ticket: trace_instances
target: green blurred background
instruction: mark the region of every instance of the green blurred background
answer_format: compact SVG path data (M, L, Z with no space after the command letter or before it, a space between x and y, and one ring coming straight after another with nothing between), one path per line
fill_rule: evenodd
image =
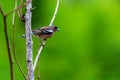
M60 31L56 33L53 37L48 40L43 51L41 55L40 64L40 68L41 80L120 80L120 0L60 0L60 4L58 13L54 22L54 25L57 25L60 29ZM33 0L33 7L37 7L36 8L33 12L32 23L32 29L39 28L39 27L49 25L52 16L55 8L56 2L56 0ZM0 80L10 80L9 64L8 57L5 40L3 22L1 14L0 17L0 70ZM18 17L16 17L16 22L15 47L18 59L24 71L26 72L26 67L25 44L25 40L20 37L24 32L24 23L20 21ZM0 4L3 8L5 13L9 12L10 11L14 8L14 0L0 0ZM11 44L12 44L12 15L11 15L7 18L8 26L9 37ZM36 37L33 37L34 44L33 47L33 51L34 59L39 48L40 43ZM24 80L14 60L14 64L15 80ZM35 75L36 80L37 80L37 76L38 68L37 70L36 68ZM25 10L24 8L23 11Z

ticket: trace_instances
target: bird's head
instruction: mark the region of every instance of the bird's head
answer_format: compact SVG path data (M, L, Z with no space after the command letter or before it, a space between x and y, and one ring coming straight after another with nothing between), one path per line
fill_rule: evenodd
M53 26L53 30L55 31L59 31L59 28L57 26Z

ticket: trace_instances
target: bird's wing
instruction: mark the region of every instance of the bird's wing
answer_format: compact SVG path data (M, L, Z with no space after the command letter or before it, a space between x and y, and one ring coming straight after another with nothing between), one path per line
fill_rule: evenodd
M53 30L49 29L41 29L42 33L43 34L52 34L53 32Z
M37 30L32 30L32 32L35 36L36 35L42 34L42 33L41 29L35 29Z
M34 30L31 32L35 35L41 35L52 34L53 32L53 30L49 29L44 29L41 28Z

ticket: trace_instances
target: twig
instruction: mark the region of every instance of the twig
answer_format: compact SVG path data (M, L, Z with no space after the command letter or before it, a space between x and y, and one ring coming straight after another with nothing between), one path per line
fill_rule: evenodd
M12 21L13 29L15 26L15 12L13 12ZM15 0L14 4L15 2L15 6L14 11L16 9L17 5L17 0Z
M41 53L44 46L46 42L47 41L43 41L43 42L39 50L34 62L33 70L35 70L37 62L39 58L40 54Z
M40 57L38 60L38 70L37 74L38 72L37 76L38 74L37 79L40 80L40 65L39 67L40 63Z
M0 7L0 11L3 17L5 16L5 15L1 6Z
M6 14L5 15L7 16L16 11L20 10L23 6L23 0L21 0L20 5L13 10L9 12Z
M32 5L32 0L26 0L26 8L25 21L25 25L26 39L26 56L27 66L28 74L27 79L30 80L34 80L34 76L33 65L33 54L32 49L33 45L31 44L33 44L32 37L31 22L32 12L31 13Z
M0 11L2 15L4 24L4 29L6 42L8 54L10 66L10 70L11 80L14 80L14 76L13 65L12 54L11 53L10 44L8 36L7 25L7 16L12 13L20 9L21 7L22 9L22 4L19 5L21 6L19 6L15 9L6 14L4 12L1 6L0 7Z
M41 45L37 55L34 62L33 70L35 71L36 66L36 62L37 63L41 53L44 46L46 42L46 41L45 39L42 43L42 45ZM49 26L53 26L52 25L55 19L58 9L60 0L57 0L57 2L54 14L49 25Z
M50 26L52 27L52 25L55 19L58 9L60 0L57 0L57 2L54 14L53 15L53 16L49 25Z
M17 58L15 50L15 43L14 45L15 41L15 12L13 12L12 22L13 28L13 55L17 64L17 65L20 70L22 74L25 79L26 80L26 76L21 67ZM15 8L13 9L16 9L17 5L17 0L15 0Z
M10 70L11 80L14 80L14 76L13 65L12 54L11 53L10 44L8 36L7 25L7 17L4 12L2 8L1 7L0 5L0 11L2 15L4 24L4 29L6 42L8 54L10 66Z

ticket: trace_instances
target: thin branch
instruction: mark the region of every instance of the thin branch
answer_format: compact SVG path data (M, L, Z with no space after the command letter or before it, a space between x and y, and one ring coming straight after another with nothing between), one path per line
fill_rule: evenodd
M40 57L38 60L38 71L37 74L38 72L37 76L38 74L37 79L40 80Z
M57 2L54 14L49 25L49 26L53 26L52 25L55 19L58 9L60 0L57 0Z
M5 15L1 6L0 7L0 11L3 17L5 16Z
M12 21L13 29L15 26L15 12L13 12ZM14 11L16 9L17 5L17 0L15 0L15 6Z
M10 44L8 36L7 23L7 17L4 12L2 8L1 7L0 5L0 11L2 15L4 24L4 29L6 42L8 54L10 66L10 70L11 80L14 80L14 76L13 65L12 54L11 53Z
M15 9L6 14L4 12L1 6L0 7L0 11L2 15L4 24L4 29L6 42L8 54L9 57L10 69L11 80L14 80L14 73L13 69L14 71L13 67L13 63L12 56L11 52L9 39L8 36L7 23L7 16L12 13L22 8L22 2L21 2L20 6L19 6ZM24 0L20 0L22 1L23 1ZM12 24L14 24L13 22Z
M18 16L21 20L22 13L21 9L17 11L18 15ZM21 2L22 5L23 0L20 0Z
M36 66L37 63L41 52L42 52L42 50L46 42L47 41L44 41L41 46L35 59L34 63L33 70L35 70Z
M36 66L36 62L37 64L39 57L40 59L40 55L44 46L46 42L46 41L45 39L42 43L42 45L41 45L37 55L34 62L33 70L35 71ZM53 26L52 25L55 19L58 9L60 0L57 0L57 2L54 14L49 25L49 26Z
M20 5L13 10L7 13L6 16L10 15L11 14L16 11L20 10L23 6L23 0L21 0Z
M13 65L12 54L11 53L9 40L8 36L7 25L6 17L4 17L4 29L6 40L8 52L10 65L10 68L11 72L10 70L11 74L11 80L14 80L14 76Z
M33 45L31 44L33 44L32 37L31 22L32 12L31 13L32 5L32 0L26 0L26 8L25 21L25 25L26 39L26 56L27 66L28 74L27 79L30 80L34 80L34 76L33 65L33 54L32 49Z
M15 50L15 43L14 45L15 41L15 12L13 12L12 22L13 28L13 55L17 64L17 65L21 72L25 80L26 80L26 76L21 67L17 58ZM15 0L15 8L13 9L16 9L17 5L17 0Z

